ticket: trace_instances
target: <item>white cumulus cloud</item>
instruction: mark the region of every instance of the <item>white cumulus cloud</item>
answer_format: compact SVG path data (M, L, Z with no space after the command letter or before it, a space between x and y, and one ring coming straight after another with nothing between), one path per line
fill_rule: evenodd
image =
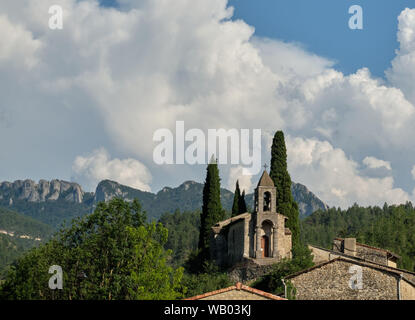
M390 162L378 159L377 158L368 156L363 159L363 163L368 167L372 169L385 168L389 170L392 170Z
M176 120L184 121L186 129L257 128L272 136L275 131L282 129L291 139L288 145L290 172L294 180L305 184L323 200L333 205L397 203L408 199L408 191L413 189L413 181L407 173L415 156L414 126L415 120L415 9L406 9L399 16L398 38L400 46L385 79L375 79L366 67L348 76L336 70L333 60L306 51L301 45L254 37L254 28L241 20L231 20L233 12L226 0L164 0L120 1L122 9L103 8L94 0L15 0L0 2L0 12L8 14L0 16L0 94L2 98L0 113L6 115L10 126L0 126L0 143L9 152L1 155L4 169L0 169L0 175L21 174L19 170L39 170L35 164L42 164L45 172L61 172L72 165L73 159L102 145L113 155L128 154L136 159L111 159L106 151L94 151L91 155L78 157L74 164L75 176L91 186L99 180L107 178L149 191L151 179L150 171L163 177L170 177L171 184L178 184L204 170L195 166L157 167L152 161L154 131L161 128L174 129ZM362 159L378 154L384 155L388 163L383 166L399 176L388 175L375 178L366 177L359 171L360 163L352 159ZM62 5L64 12L64 29L58 31L48 29L48 8L52 5ZM221 172L230 172L228 186L233 186L239 173L238 169L223 166ZM362 164L375 165L372 158ZM269 148L262 154L270 156ZM247 189L251 181L244 181ZM49 161L57 156L59 161ZM16 146L26 145L25 150Z
M314 139L292 138L288 137L287 144L290 171L293 172L293 179L306 185L322 199L332 206L336 206L347 207L356 202L361 205L383 205L384 201L390 204L398 204L411 200L411 196L403 190L394 186L394 177L372 178L359 175L358 163L348 158L343 150L334 147L326 141L321 141Z
M107 151L103 148L96 150L89 155L85 156L78 156L74 161L72 169L74 174L74 179L77 181L85 182L85 185L94 188L102 180L109 179L131 187L146 191L151 191L149 184L151 180L151 175L147 168L140 162L134 159L129 158L127 159L111 159Z
M245 194L250 194L253 190L252 179L252 175L243 175L243 169L245 169L241 166L236 166L238 167L232 167L229 174L227 188L234 193L236 185L236 181L238 181L241 192L245 190Z

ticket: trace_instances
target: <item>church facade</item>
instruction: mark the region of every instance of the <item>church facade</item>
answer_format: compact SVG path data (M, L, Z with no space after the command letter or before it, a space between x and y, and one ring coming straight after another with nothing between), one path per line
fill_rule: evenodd
M255 207L253 213L244 213L218 223L212 227L210 250L211 257L219 266L232 266L245 260L250 260L260 265L272 264L277 262L284 258L291 258L291 251L292 247L291 238L291 232L285 225L288 218L276 211L276 203L277 191L272 180L265 169L255 190Z

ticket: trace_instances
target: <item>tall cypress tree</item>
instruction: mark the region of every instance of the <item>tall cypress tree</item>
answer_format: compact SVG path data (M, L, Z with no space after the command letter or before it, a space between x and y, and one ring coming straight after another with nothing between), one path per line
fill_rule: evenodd
M237 179L236 185L233 202L232 211L232 217L236 216L240 214L240 207L239 207L241 200L240 202L241 195L239 186L239 182Z
M220 182L219 171L217 163L213 158L207 166L207 173L203 191L203 203L201 215L201 223L199 239L199 247L202 261L209 260L210 256L209 252L210 240L211 227L220 221L224 219L225 212L222 208L220 198Z
M245 198L245 190L243 190L242 194L239 200L239 208L240 212L239 212L240 214L245 213L247 212L247 208Z
M298 205L294 200L291 191L291 179L287 169L287 153L283 131L277 131L274 136L273 143L271 149L271 165L270 176L274 183L277 189L276 207L278 212L288 217L287 226L292 231L292 246L294 255L300 244L299 212Z

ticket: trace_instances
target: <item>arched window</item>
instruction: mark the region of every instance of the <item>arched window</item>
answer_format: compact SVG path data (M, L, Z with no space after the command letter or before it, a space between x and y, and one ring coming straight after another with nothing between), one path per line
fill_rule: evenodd
M266 211L271 211L271 193L267 191L267 192L264 193L263 209L264 213Z

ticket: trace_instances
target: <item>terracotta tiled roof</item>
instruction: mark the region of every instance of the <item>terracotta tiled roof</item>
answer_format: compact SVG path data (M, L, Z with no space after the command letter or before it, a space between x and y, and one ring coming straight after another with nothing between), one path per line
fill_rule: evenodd
M275 187L273 180L270 177L267 171L265 169L259 181L258 186Z
M197 300L204 299L204 298L216 295L234 290L242 290L264 297L273 300L287 300L283 298L254 288L244 285L239 282L235 284L237 285L232 286L222 289L217 290L203 294L188 298L184 299L185 300Z

